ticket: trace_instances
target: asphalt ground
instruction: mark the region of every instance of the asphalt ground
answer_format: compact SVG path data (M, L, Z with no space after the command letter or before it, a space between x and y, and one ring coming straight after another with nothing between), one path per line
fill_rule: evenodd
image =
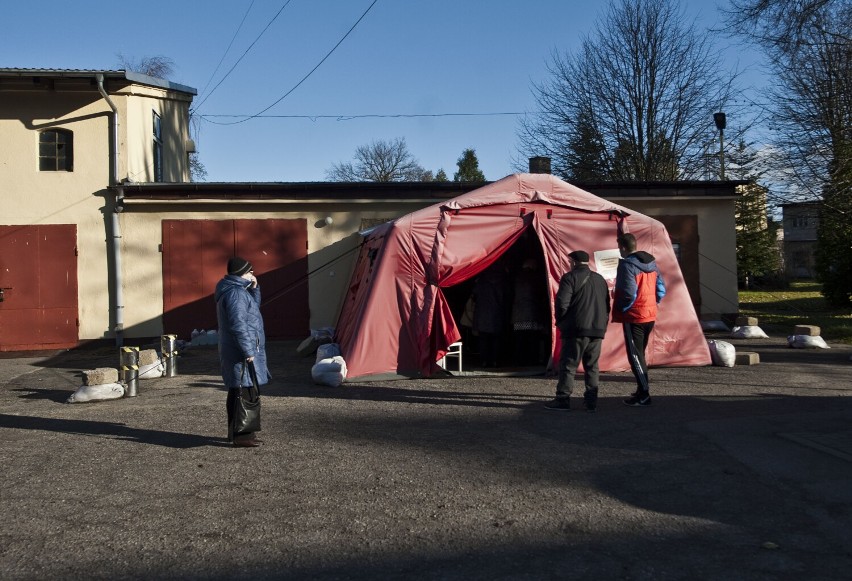
M849 579L852 559L852 347L832 343L829 350L791 350L783 338L727 341L761 356L758 366L651 369L653 407L629 409L620 402L634 387L629 373L603 373L598 413L546 411L556 385L552 378L496 375L353 383L334 388L313 385L309 374L313 360L296 355L297 342L272 343L268 348L275 381L263 390L263 447L237 450L226 443L225 409L215 347L186 348L178 359L178 377L140 380L137 397L81 404L64 403L81 384L81 370L118 366L118 348L105 346L0 358L0 455L2 462L1 579L747 579Z

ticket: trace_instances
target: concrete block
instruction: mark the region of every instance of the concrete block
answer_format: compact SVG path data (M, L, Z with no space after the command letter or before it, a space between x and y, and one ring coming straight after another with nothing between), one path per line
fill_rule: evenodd
M139 351L139 366L150 365L159 362L160 358L156 349L145 349Z
M755 352L739 351L736 353L735 364L738 365L756 365L760 362L759 358L759 354Z
M758 326L758 319L755 317L741 316L736 317L736 326L740 327L745 326Z
M83 385L101 385L117 383L118 381L118 370L114 368L98 368L91 370L85 370L82 372L83 380Z
M819 326L811 325L795 325L794 335L813 336L820 336L821 330Z

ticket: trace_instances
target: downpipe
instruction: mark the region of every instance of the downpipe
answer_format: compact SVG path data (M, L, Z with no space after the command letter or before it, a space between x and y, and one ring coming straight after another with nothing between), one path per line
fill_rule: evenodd
M112 250L111 257L113 277L112 295L114 299L114 331L116 346L123 347L124 320L123 316L124 310L121 248L121 234L119 218L119 213L123 210L124 190L120 187L119 174L119 122L118 109L104 88L104 74L95 74L98 90L112 111L112 125L110 149L111 156L110 185L114 186L115 195L112 212L110 214L110 222Z

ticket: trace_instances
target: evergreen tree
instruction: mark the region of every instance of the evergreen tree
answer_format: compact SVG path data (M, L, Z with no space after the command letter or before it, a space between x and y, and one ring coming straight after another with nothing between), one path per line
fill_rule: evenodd
M780 254L777 241L778 224L768 217L768 188L757 183L761 173L757 166L757 154L741 140L728 156L729 176L735 179L750 180L749 184L738 187L741 195L735 202L737 269L738 283L746 289L755 283L755 278L767 277L776 273L780 270Z
M438 182L449 182L449 179L445 171L441 167L435 175L433 181Z
M454 175L453 182L482 182L486 181L485 176L479 168L478 160L474 149L470 148L464 150L457 162L458 170Z
M570 181L595 181L606 180L608 176L606 158L606 148L602 138L596 131L594 125L588 121L589 116L583 115L577 122L577 128L576 133L570 135L568 147L565 152Z
M767 188L754 182L740 187L742 195L735 203L736 223L737 276L741 287L748 288L754 284L755 278L766 277L778 272L780 264L777 240L778 224L767 217Z
M852 307L852 218L852 176L848 170L846 172L836 171L834 177L835 182L824 189L817 239L817 244L815 256L817 276L823 285L822 294L830 305L848 308ZM852 152L846 154L846 159L852 159Z

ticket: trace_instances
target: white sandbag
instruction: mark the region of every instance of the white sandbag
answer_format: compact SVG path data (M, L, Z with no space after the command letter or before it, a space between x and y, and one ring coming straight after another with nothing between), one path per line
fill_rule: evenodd
M193 330L190 343L192 346L213 345L218 345L218 330L206 330L208 331L203 330Z
M338 343L327 343L318 346L316 354L316 361L317 363L325 359L329 359L334 357L341 356L341 352Z
M736 351L735 346L725 341L709 340L708 345L710 350L712 363L716 366L729 367L734 367L736 360Z
M150 379L162 377L165 372L165 364L160 360L149 364L139 366L138 373L138 379Z
M757 338L769 338L767 334L758 326L735 326L732 331L731 338L742 338L746 339Z
M730 332L730 328L721 320L709 320L705 321L701 321L701 326L703 331L708 332Z
M320 360L313 366L311 372L313 381L318 384L334 387L338 387L346 379L347 371L345 360L340 356L336 356L331 358Z
M817 348L828 349L830 348L821 336L795 335L790 335L787 339L789 346L795 348Z
M124 388L122 384L118 383L86 385L81 386L67 398L67 403L78 403L116 399L124 396Z

